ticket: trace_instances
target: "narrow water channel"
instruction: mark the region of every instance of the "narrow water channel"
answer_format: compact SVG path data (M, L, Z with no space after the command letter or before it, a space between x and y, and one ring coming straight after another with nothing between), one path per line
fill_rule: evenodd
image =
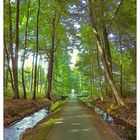
M83 102L89 107L96 113L100 116L106 121L112 124L117 127L119 127L116 129L120 129L120 133L118 135L124 140L136 140L136 129L132 127L128 127L128 125L126 124L122 124L116 117L115 119L107 113L102 110L96 106L90 103Z
M90 103L86 103L87 106L93 109L93 111L97 113L99 115L105 120L113 124L115 123L113 118L105 112L99 108Z
M46 108L44 108L36 112L31 115L24 118L18 122L17 122L11 126L7 128L4 128L4 140L19 140L19 137L21 133L25 131L25 130L29 128L33 128L37 123L48 115L48 109Z

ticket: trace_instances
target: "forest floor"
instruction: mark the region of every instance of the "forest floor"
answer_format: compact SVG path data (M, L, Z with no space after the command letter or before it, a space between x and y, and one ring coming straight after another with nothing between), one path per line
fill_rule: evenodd
M19 120L26 116L31 114L31 113L35 112L43 107L45 107L49 106L51 102L49 102L51 101L45 98L43 99L38 99L34 101L35 100L27 99L13 99L10 97L4 97L4 127L8 127L9 126L14 122Z
M101 99L94 100L92 103L103 110L104 112L108 112L108 114L110 114L114 119L115 117L116 123L118 120L119 124L118 122L119 125L113 125L109 124L112 129L117 132L117 133L120 137L124 137L126 138L128 137L128 133L126 133L125 129L130 129L128 130L132 129L132 133L136 131L136 98L134 97L128 97L123 99L125 103L125 106L112 109L111 110L111 105L113 105L112 102L113 99L111 98L105 98L105 99L101 101Z
M66 106L65 106L59 111L43 121L42 123L38 124L35 128L27 130L22 136L21 134L21 140L32 140L36 139L41 140L83 140L89 139L87 140L93 140L93 138L97 140L120 140L120 139L108 126L98 115L91 110L85 106L77 102L79 101L76 100L70 100L67 104Z

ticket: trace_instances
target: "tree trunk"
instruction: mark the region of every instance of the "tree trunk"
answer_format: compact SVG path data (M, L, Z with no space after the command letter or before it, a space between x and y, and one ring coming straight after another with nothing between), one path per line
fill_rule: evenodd
M31 83L31 92L32 94L33 83L34 77L33 73L34 75L34 63L35 57L35 53L34 51L33 57L32 66L32 70Z
M51 89L52 83L53 69L54 58L55 48L55 27L56 17L56 13L55 16L54 16L52 24L53 24L52 27L53 28L52 35L52 46L50 50L50 56L49 65L47 77L48 89L47 87L46 97L51 100Z
M98 70L98 74L100 86L100 91L102 95L102 87L101 78L101 74L100 63L98 53L99 55L98 48L96 45L97 53L97 58Z
M44 79L44 72L42 76L42 67L40 67L40 71L39 75L40 79L39 78L40 82L40 95L42 91L42 81L40 80ZM42 66L42 58L40 56L40 66ZM42 79L42 77L43 77L43 78Z
M39 57L38 70L37 70L37 94L38 94L39 85L41 84L39 83L40 82L40 66L42 66L40 65L40 58ZM41 57L41 56L40 56Z
M123 95L123 83L122 75L122 71L123 57L122 52L122 48L121 44L122 46L121 39L121 35L119 33L119 37L120 47L120 55L121 59L120 64L120 93L122 97Z
M111 55L109 42L108 38L108 34L105 23L104 22L105 21L101 21L103 22L103 28L102 34L103 33L104 47L104 52L106 60L108 64L111 75L113 76L112 67L112 59ZM104 13L103 9L101 9L102 15L104 15ZM104 2L104 0L101 0L101 2Z
M108 64L106 60L106 57L103 51L101 40L99 35L98 32L96 25L96 24L93 17L94 17L93 9L92 5L93 6L92 0L89 0L89 6L90 16L92 27L94 31L95 36L97 41L97 45L101 59L101 60L103 64L105 73L108 81L113 92L113 96L114 96L118 105L124 105L124 104L120 96L119 95L119 94L114 81L111 73L110 72Z
M10 76L12 89L14 94L15 91L15 87L14 86L12 72L9 64L9 60L11 59L9 59L8 50L6 46L5 40L4 42L5 51L6 53L7 65ZM7 76L6 81L8 77L8 73L7 71Z
M105 84L105 93L107 96L108 92L108 81L104 70L104 74Z
M14 85L15 88L14 93L14 98L19 98L18 85L18 51L19 35L19 30L18 26L19 20L19 0L17 0L16 16L16 46L14 51L12 39L12 19L11 12L12 14L11 9L11 2L10 0L8 1L9 5L9 45L11 54L12 66L13 73ZM15 57L13 56L15 55ZM14 53L15 51L15 54Z
M4 47L3 49L3 53L4 51L3 58L3 71L4 69L3 76L3 82L4 80L3 86L5 90L6 81L7 82L5 77L6 73L6 61L5 56L6 58L6 52ZM5 43L4 41L4 45L5 47Z
M14 66L14 78L15 84L14 82L15 88L16 99L17 98L19 98L18 83L18 56L19 42L19 8L20 0L17 0L16 16L16 42L15 55L15 59L14 63L15 61Z
M28 2L27 15L26 27L25 32L25 38L24 51L23 57L22 70L22 82L24 97L25 100L26 98L26 89L24 77L24 70L25 58L26 54L27 40L27 36L28 24L29 14L30 0Z
M54 55L54 47L52 47L50 53L50 58L48 72L47 76L48 86L46 96L47 98L51 100L51 89L52 81L53 69ZM54 43L54 38L52 38L52 44L55 44ZM51 45L53 46L55 45Z
M108 64L111 75L113 76L112 67L112 59L110 51L109 41L108 38L108 34L105 26L104 24L103 35L104 39L104 43L105 49L104 47L105 52L106 60Z
M37 79L37 67L38 53L39 46L38 39L38 33L39 25L39 21L40 7L40 0L38 0L38 6L37 19L36 32L36 53L35 66L34 79L34 88L33 95L32 99L35 100L36 98L36 87L37 81L36 83Z
M24 52L22 62L22 81L23 91L24 97L23 95L24 99L26 99L26 90L24 76L24 70L25 58L25 53L27 52Z

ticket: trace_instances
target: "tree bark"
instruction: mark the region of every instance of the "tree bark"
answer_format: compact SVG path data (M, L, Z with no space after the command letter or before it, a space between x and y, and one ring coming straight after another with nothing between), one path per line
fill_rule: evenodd
M14 69L14 73L13 76L14 74L14 78L15 84L14 82L15 88L16 99L17 98L19 98L18 81L18 56L19 42L19 8L20 0L17 0L16 16L16 42L15 55L15 59L14 63L15 61L14 66L15 64Z
M108 92L108 81L104 70L104 74L105 84L105 93L107 96Z
M56 13L55 13L52 23L52 29L53 27L52 36L52 46L50 50L50 56L49 65L47 77L48 89L47 87L46 97L51 100L51 92L52 82L53 70L54 58L54 54L56 49L55 48L55 34L56 22L55 24L56 20Z
M40 58L39 57L38 70L37 70L37 94L38 94L39 85L41 84L39 83L40 82L40 67L42 66L40 65ZM40 56L41 57L41 56Z
M122 97L123 95L123 84L122 71L123 66L122 68L122 66L123 62L122 64L123 60L122 61L123 57L122 52L122 48L121 44L122 46L121 39L121 35L119 33L119 37L120 47L120 55L121 59L120 66L120 93Z
M22 62L22 81L23 91L24 97L23 95L24 99L26 99L26 90L24 76L24 70L25 58L25 53L27 52L24 52Z
M97 45L96 44L97 54L97 58L98 70L98 74L100 85L100 91L102 95L102 87L101 78L101 74L100 63L98 54L99 54Z
M37 67L38 53L39 46L38 39L38 33L39 25L39 21L40 7L40 0L38 0L38 6L37 19L36 32L36 53L35 66L34 79L34 88L33 95L32 99L35 100L36 98L36 87L37 81L36 83L37 79Z
M7 65L10 76L12 89L14 94L15 91L15 87L14 86L12 72L9 64L9 60L11 59L9 59L8 50L6 46L5 40L4 42L5 51L6 53ZM7 75L8 76L8 72ZM8 78L9 77L7 77L7 78Z
M27 36L28 24L29 14L30 0L28 2L27 15L26 27L25 32L25 38L24 51L23 57L22 70L22 82L24 97L25 100L26 98L26 89L24 77L24 69L25 59L27 44Z
M5 70L6 66L6 58L5 60L6 55L5 48L3 48L3 53L4 51L3 56L3 62L4 60L3 65L3 71L4 69L3 78L3 82L4 80L3 86L5 90L6 81L7 82L5 77L6 73L6 68ZM4 41L4 45L5 47L5 43Z
M33 73L34 75L34 63L35 57L35 53L34 51L33 56L32 66L32 70L31 83L31 92L32 94L33 83L34 77Z
M108 34L105 26L104 24L103 34L104 40L104 47L105 45L104 49L107 63L108 63L109 69L112 76L113 76L112 67L112 59L111 55L109 42L108 38Z
M42 79L44 79L44 72L42 76L42 67L40 67L40 73L39 73L39 77L40 77L39 80L40 80L40 94L42 93ZM40 56L40 66L42 66L42 57ZM43 78L42 78L43 77Z
M103 64L105 73L108 81L113 92L113 96L114 96L116 101L118 105L124 105L123 101L122 100L116 87L116 85L110 72L108 64L106 60L105 53L104 55L103 48L101 47L102 45L101 40L99 35L98 32L95 21L94 20L94 16L93 7L92 7L93 5L92 0L89 0L89 7L90 15L91 23L93 30L94 33L97 41L97 45L99 52L101 60Z
M18 39L19 34L19 30L18 26L19 20L19 0L17 0L16 16L16 44L15 49L14 51L12 39L13 38L12 35L12 19L11 12L12 14L11 7L11 2L10 0L8 1L9 7L9 44L11 55L12 65L13 77L15 90L14 91L14 97L12 98L19 98L18 85L18 52L19 38ZM13 56L15 55L15 57ZM14 53L15 51L15 54Z
M50 58L48 72L47 76L48 86L47 90L46 97L51 100L51 91L52 81L53 69L54 55L54 37L52 37L52 45L53 43L50 53Z

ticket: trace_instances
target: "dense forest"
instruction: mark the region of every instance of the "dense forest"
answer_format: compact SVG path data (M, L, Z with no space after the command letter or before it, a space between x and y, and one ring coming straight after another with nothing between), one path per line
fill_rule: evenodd
M136 139L136 0L4 0L4 28L3 55L4 61L3 65L4 113L4 140L18 140L20 133L29 128L36 126L32 131L27 133L21 140L46 140L46 137L50 140L65 139L66 137L73 140L98 139L102 136L104 140L119 140L118 136L127 140L132 140ZM47 136L49 126L55 122L56 128ZM103 118L104 122L99 119L94 113L98 114ZM45 123L38 124L43 118ZM52 116L47 114L55 112ZM46 114L49 116L45 121ZM57 111L62 113L57 115ZM31 115L28 120L27 115ZM116 132L117 136L113 133Z
M65 95L71 93L72 88L77 93L100 97L102 99L106 96L113 96L118 105L124 105L122 98L128 96L136 96L136 4L135 0L103 0L99 1L91 0L88 1L84 0L74 0L70 1L50 0L47 1L43 0L4 0L4 96L11 96L14 98L31 98L34 100L38 97L47 97L49 100L53 96ZM75 51L77 51L76 60L76 64L72 64L71 59Z

